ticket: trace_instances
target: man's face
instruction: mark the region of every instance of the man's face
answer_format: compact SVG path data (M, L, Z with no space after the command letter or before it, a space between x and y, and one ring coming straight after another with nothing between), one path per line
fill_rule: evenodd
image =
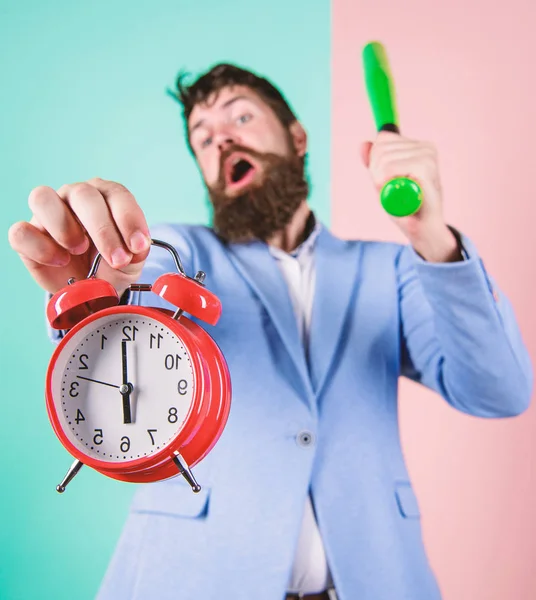
M211 187L216 185L221 175L220 164L222 152L231 145L239 145L260 153L272 153L282 156L287 156L291 150L289 135L271 108L252 90L243 86L235 86L231 88L224 88L206 104L197 105L193 108L189 120L189 130L191 143L206 184ZM236 194L254 178L261 176L262 165L253 164L255 172L237 182L233 181L231 164L238 156L225 163L226 191L231 195Z
M297 121L289 129L285 128L271 108L252 90L241 85L222 89L205 104L196 105L192 111L188 123L191 143L214 208L214 226L220 235L229 241L248 241L252 239L266 239L282 228L289 222L297 208L307 196L308 188L304 173L305 133Z

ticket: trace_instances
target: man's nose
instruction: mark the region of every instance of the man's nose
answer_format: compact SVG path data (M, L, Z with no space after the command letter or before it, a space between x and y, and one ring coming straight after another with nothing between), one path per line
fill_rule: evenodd
M221 151L223 151L234 144L240 143L236 136L227 131L222 131L215 134L215 138L214 141Z

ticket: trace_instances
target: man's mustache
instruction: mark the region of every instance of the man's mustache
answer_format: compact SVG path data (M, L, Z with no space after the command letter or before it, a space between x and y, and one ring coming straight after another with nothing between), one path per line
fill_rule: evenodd
M246 160L250 158L253 163L254 160L258 164L266 165L270 160L271 154L260 152L239 144L232 144L220 152L218 178L216 185L211 189L222 191L226 188L225 173L225 163L228 159L231 156L235 153L239 153L243 155Z

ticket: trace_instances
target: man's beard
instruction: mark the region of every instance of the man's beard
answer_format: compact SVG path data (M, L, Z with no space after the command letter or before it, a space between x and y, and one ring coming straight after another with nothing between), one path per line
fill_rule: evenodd
M213 228L220 237L229 243L247 242L255 240L266 241L289 224L297 209L308 196L309 188L305 173L304 158L298 156L291 145L292 155L285 157L270 153L261 153L239 145L234 145L225 149L220 158L220 176L216 185L208 188L209 196L213 206ZM230 195L225 192L224 162L234 151L250 157L260 166L262 171L260 180L256 180L235 195Z

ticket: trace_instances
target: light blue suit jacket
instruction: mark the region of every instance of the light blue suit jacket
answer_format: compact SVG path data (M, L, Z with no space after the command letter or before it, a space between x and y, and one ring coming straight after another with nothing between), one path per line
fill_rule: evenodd
M232 376L233 398L228 424L216 447L194 470L203 492L195 495L180 476L162 483L139 485L125 526L99 594L99 600L282 600L286 591L307 495L311 489L318 522L340 600L438 600L441 595L423 548L419 508L402 455L397 415L397 385L400 374L416 380L440 394L453 407L471 415L487 418L515 416L527 409L532 391L532 368L509 302L492 281L471 241L462 238L470 260L447 264L427 264L409 247L391 243L340 240L322 227L315 250L317 276L308 357L304 354L285 282L265 243L223 245L208 227L167 225L152 229L152 235L176 246L189 276L200 270L207 272L206 286L220 297L224 311L217 326L204 325L223 350ZM151 283L160 273L175 270L168 252L153 247L141 281ZM132 302L169 307L154 294L134 294ZM303 433L308 433L311 443L305 443Z

